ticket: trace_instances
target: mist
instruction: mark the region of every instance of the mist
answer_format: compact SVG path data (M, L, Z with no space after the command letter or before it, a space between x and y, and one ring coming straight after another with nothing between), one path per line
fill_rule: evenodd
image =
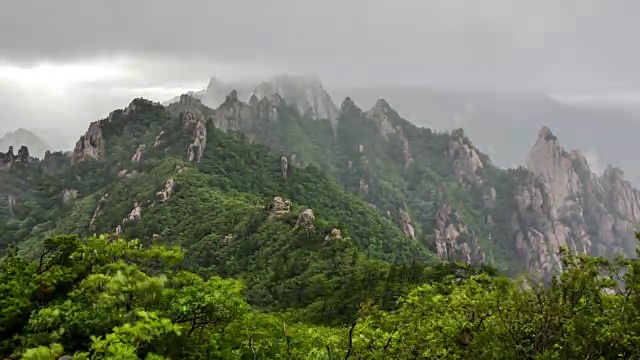
M445 129L467 126L481 148L505 166L521 164L526 150L513 151L513 157L499 156L506 152L480 131L498 129L511 119L495 119L497 123L473 123L474 118L435 115L419 108L424 91L455 93L553 94L565 104L621 106L637 105L637 97L628 95L640 93L640 52L633 44L640 29L638 1L561 0L488 0L483 2L467 0L341 1L331 0L315 3L292 1L243 0L232 2L144 0L134 2L119 0L98 3L79 0L43 1L25 0L1 5L0 24L0 133L24 127L49 136L48 142L69 149L90 122L104 117L113 109L125 107L133 98L142 97L161 102L187 91L206 88L210 75L227 82L256 83L279 73L300 74L320 78L338 104L353 89L377 89L374 97L397 98L399 113L417 124ZM564 120L553 116L521 125L522 137L532 144L537 126L543 123L553 129ZM597 168L616 159L600 144L584 147ZM371 107L371 100L362 92L354 94L361 107ZM403 105L403 100L413 96L413 104ZM568 139L570 145L583 145L579 141Z

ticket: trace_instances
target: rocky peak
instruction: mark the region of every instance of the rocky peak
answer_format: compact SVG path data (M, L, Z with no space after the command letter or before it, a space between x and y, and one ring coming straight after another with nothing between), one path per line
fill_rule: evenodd
M280 95L290 105L296 107L302 115L306 115L314 119L329 119L333 124L338 116L338 111L330 96L318 79L309 77L285 75L279 75L272 78L268 81L260 84L254 89L254 94L259 98L267 97L268 98L276 94Z
M582 186L580 179L574 168L573 163L574 157L580 155L579 153L570 154L566 152L550 129L546 127L542 127L538 134L538 137L527 159L527 168L537 176L541 177L549 187L553 200L554 206L561 207L569 196L579 194ZM586 164L586 160L582 159L578 159L580 163ZM590 173L590 171L587 167L586 171Z
M0 153L0 170L6 170L10 169L14 161L15 161L16 157L13 152L13 148L11 145L6 153Z
M454 170L459 179L471 183L482 183L483 179L479 173L479 169L483 169L484 165L480 158L478 149L469 141L462 128L451 131L450 138L449 148L447 152L448 156L453 159L453 164Z
M179 102L180 106L184 108L200 107L203 103L201 101L190 94L182 94L180 97Z
M76 164L88 160L98 160L103 158L106 154L106 145L103 136L103 132L99 121L91 123L88 129L82 137L78 141L75 146L72 157L72 164Z
M384 99L379 99L371 110L368 111L365 116L366 116L368 120L375 122L379 132L384 138L388 140L389 135L398 133L396 129L389 119L389 114L391 109L388 103Z
M640 222L640 191L632 187L629 181L625 180L624 173L621 169L609 165L602 175L599 179L602 185L604 194L604 200L605 204L620 216L630 221L636 222Z
M340 111L341 113L348 114L352 116L360 116L362 115L362 111L348 95L343 101L341 104Z
M273 199L265 209L268 211L270 218L279 217L286 214L290 211L292 205L291 202L280 197L274 197Z

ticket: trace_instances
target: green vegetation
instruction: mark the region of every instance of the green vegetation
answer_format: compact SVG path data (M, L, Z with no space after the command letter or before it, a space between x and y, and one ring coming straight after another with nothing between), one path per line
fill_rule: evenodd
M187 162L187 150L194 139L194 126L184 122L187 109L211 116L211 108L183 109L135 99L126 111L117 110L99 124L105 157L70 165L71 159L63 153L47 153L44 159L27 163L15 162L0 175L0 357L52 360L68 354L75 359L509 359L639 358L640 328L640 260L609 260L563 254L564 272L545 287L501 277L498 272L515 269L510 223L516 205L512 198L520 186L534 183L531 173L524 170L500 171L483 154L483 183L467 183L457 176L450 151L451 135L413 128L390 108L385 114L397 129L385 139L368 115L354 107L343 112L335 128L326 120L308 120L284 102L278 105L278 119L244 118L246 129L226 133L206 123L206 147L201 161ZM439 262L431 249L439 212L446 204L457 209L452 219L472 229L458 238L468 244L476 235L492 266ZM403 212L410 214L417 237L411 240L399 227ZM490 213L484 203L491 188L501 190ZM285 179L281 174L280 153L291 158ZM410 142L413 161L407 162L403 141ZM144 148L139 162L131 159L138 149ZM495 226L490 228L485 218L492 214ZM486 239L491 231L494 243Z
M426 281L399 299L396 309L387 310L373 301L353 302L358 308L356 316L348 322L327 327L292 318L291 313L258 311L247 303L242 281L215 276L203 277L182 268L183 253L179 248L155 245L147 247L135 241L107 236L91 237L83 241L73 236L59 236L46 240L36 261L27 261L11 251L0 265L0 355L33 359L56 359L66 353L76 359L377 359L576 359L580 358L637 359L640 351L640 260L608 260L563 254L565 272L548 287L533 286L526 290L517 282L486 271L477 272L460 265L438 266L424 271ZM367 281L355 281L345 285L355 292L367 288ZM308 313L320 312L321 308L313 308Z

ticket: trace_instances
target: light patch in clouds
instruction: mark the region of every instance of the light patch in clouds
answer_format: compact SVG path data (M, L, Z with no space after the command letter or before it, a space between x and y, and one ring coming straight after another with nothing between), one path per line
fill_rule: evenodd
M47 63L43 63L33 66L22 66L6 63L0 65L0 80L8 81L21 88L28 91L30 90L43 91L55 95L64 95L67 89L72 86L77 86L84 83L99 82L105 82L119 80L123 80L131 76L127 71L122 60L111 61L83 62L59 64Z

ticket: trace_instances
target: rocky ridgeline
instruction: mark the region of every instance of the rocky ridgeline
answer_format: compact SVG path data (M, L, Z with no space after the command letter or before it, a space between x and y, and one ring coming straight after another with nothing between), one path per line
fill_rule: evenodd
M16 155L12 146L9 146L8 151L5 153L0 152L0 171L5 170L11 169L14 163L28 163L30 160L29 149L25 146L21 146Z
M247 102L241 100L237 91L230 91L217 109L207 108L195 95L184 95L166 108L170 113L181 118L182 125L191 135L190 144L185 151L185 159L193 163L201 161L207 145L207 133L210 126L226 131L239 131L252 142L263 142L264 128L279 121L283 104L291 105L307 118L331 120L334 136L343 119L354 119L356 126L372 126L377 138L367 145L354 141L353 151L344 166L345 173L353 174L352 184L345 185L361 195L368 203L392 219L407 236L418 241L428 241L440 259L479 264L487 262L485 244L512 247L517 257L513 262L546 279L561 269L559 249L562 245L574 252L595 255L635 254L634 224L640 222L640 193L626 181L620 169L609 167L601 177L593 174L580 151L566 152L548 128L541 129L524 168L511 171L509 190L496 185L488 170L496 168L469 140L461 128L446 135L448 142L439 154L447 160L452 172L466 191L479 193L484 221L481 228L471 228L450 202L443 198L439 190L434 224L427 226L408 214L418 215L415 209L402 205L384 209L375 199L376 185L380 180L372 165L376 158L395 149L393 161L398 176L416 163L425 162L419 156L424 140L417 135L420 129L402 119L383 99L379 100L369 111L361 111L348 96L337 110L320 84L283 77L260 84L253 91ZM73 164L92 159L100 159L106 156L106 141L103 131L104 125L136 112L136 100L125 109L110 114L109 118L92 124L76 145L72 158ZM164 128L150 144L140 144L130 156L131 162L136 163L142 159L146 150L163 144L168 131ZM280 155L281 177L286 180L291 165L300 163L291 155ZM508 205L508 214L497 214L499 203ZM157 194L162 200L167 198L171 192L166 189ZM495 218L501 218L501 227L495 226Z
M558 252L560 246L566 247L576 253L609 256L620 254L635 256L636 241L633 235L635 226L640 220L640 192L632 187L624 178L621 170L609 166L600 178L591 171L586 160L580 151L567 152L548 128L544 127L540 131L525 166L535 176L520 184L516 198L518 210L513 219L513 228L518 229L515 242L519 254L531 270L548 275L554 271L562 270Z

